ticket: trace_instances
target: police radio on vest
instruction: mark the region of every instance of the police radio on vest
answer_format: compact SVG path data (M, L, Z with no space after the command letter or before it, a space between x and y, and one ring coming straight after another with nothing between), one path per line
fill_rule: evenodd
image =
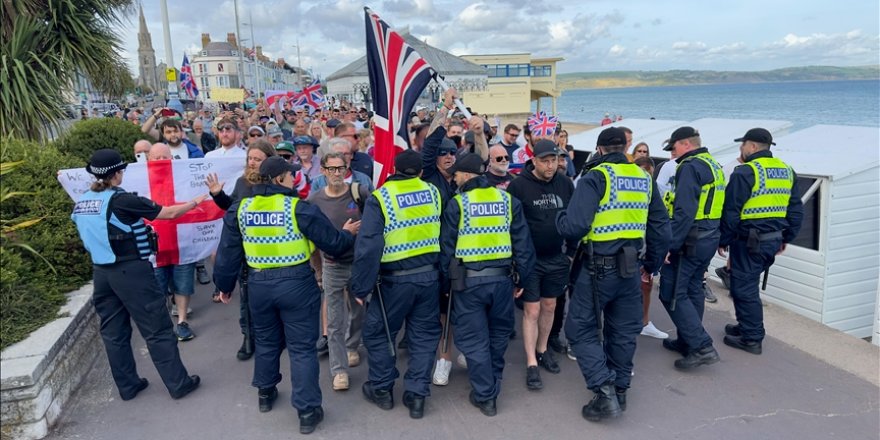
M285 213L280 211L269 212L248 212L244 213L245 221L246 226L285 226Z

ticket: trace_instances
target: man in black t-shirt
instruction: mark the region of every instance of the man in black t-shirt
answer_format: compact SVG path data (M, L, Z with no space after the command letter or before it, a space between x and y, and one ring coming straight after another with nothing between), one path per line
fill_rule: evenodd
M490 185L494 186L499 189L506 190L515 176L508 171L510 161L510 157L503 145L497 144L489 148L489 162L485 175Z

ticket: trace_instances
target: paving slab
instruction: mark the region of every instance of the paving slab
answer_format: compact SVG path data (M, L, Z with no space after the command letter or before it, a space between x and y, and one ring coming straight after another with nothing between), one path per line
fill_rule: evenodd
M469 388L465 370L454 365L449 386L432 388L424 420L409 420L407 409L401 404L402 383L395 388L395 409L386 412L365 401L359 388L367 376L366 352L361 348L362 365L351 369L351 391L332 392L327 357L321 357L321 379L326 417L312 438L455 439L675 439L877 439L880 434L880 390L877 385L877 347L844 334L823 333L822 342L849 347L853 362L862 362L855 374L821 359L822 347L803 350L770 334L764 344L764 354L758 357L726 346L721 342L724 324L730 322L731 304L724 289L713 283L720 302L707 307L705 321L722 359L720 363L690 372L678 372L672 365L677 356L663 349L659 340L640 336L627 411L618 419L595 424L580 418L581 407L592 397L575 362L558 355L562 370L558 376L542 371L545 388L538 392L527 391L521 333L509 346L498 415L488 419L468 403ZM290 391L287 356L282 356L283 381L279 386L279 399L270 413L258 413L256 389L250 386L253 361L239 361L234 357L241 341L237 322L238 304L220 305L211 303L209 287L198 286L190 323L198 337L178 345L190 373L202 376L201 388L178 402L169 397L148 357L143 341L137 334L134 343L140 374L150 380L151 385L133 401L121 402L113 384L105 356L101 356L48 439L235 439L300 437L295 410L289 405ZM768 328L786 327L782 334L811 339L810 334L826 331L774 310L768 305L768 318L786 321L768 323ZM674 333L673 326L657 300L652 306L652 320L659 329ZM405 349L397 363L403 375L406 358ZM834 359L835 363L846 365L846 360ZM840 357L839 347L830 352Z

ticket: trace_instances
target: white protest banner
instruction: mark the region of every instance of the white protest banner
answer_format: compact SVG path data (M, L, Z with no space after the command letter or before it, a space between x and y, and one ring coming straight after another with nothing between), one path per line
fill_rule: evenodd
M222 158L154 161L129 164L124 174L121 188L152 200L161 206L169 206L189 201L208 192L205 180L208 173L216 173L220 181L224 183L224 190L228 195L232 192L235 182L243 173L245 164L240 158ZM159 237L159 251L156 256L156 266L178 265L196 262L212 254L219 243L224 211L217 207L210 197L177 220L157 220L150 222ZM70 196L76 201L87 191L94 179L84 168L58 171L58 180Z

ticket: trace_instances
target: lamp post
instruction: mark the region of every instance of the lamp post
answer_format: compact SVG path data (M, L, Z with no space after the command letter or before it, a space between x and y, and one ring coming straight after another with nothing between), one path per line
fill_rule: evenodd
M166 54L167 66L172 69L175 69L175 66L170 35L170 28L168 16L167 0L162 0L160 3L163 22L163 29L164 43ZM182 114L184 109L182 104L179 100L178 91L178 85L175 74L175 81L169 81L167 88L168 96L167 107L177 110Z
M234 49L237 51L239 59L239 67L238 71L239 81L239 87L244 87L244 71L243 73L244 65L243 55L240 48L241 46L239 17L238 12L238 0L234 0L234 6L236 29L236 38L237 46L239 46Z
M296 45L292 45L297 49L297 86L301 89L303 88L302 79L302 72L300 52L300 47L298 38L297 36Z

